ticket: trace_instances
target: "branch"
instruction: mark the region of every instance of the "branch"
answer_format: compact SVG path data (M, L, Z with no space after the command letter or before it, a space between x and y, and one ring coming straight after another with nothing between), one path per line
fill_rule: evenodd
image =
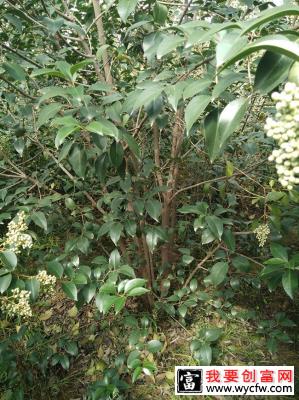
M197 266L192 272L187 279L184 285L184 287L187 287L190 282L198 270L202 268L206 261L210 259L218 249L222 247L220 243L218 245L213 248L210 252L209 251L203 260L201 260L201 261Z
M192 3L193 0L189 0L185 6L185 7L179 20L179 24L178 22L179 26L182 22L187 13L189 8Z
M36 98L23 91L23 90L19 88L15 85L2 76L0 76L0 79L7 83L8 85L12 87L18 92L25 97L26 97L32 100L35 100Z
M3 43L0 43L0 47L1 46L7 50L18 55L19 57L23 59L29 63L38 67L40 67L42 66L38 63L34 61L23 55L16 50L8 46Z
M159 133L159 129L155 121L152 126L153 136L154 156L155 162L157 169L156 176L157 174L157 179L159 186L163 187L163 178L161 172L160 153Z
M93 5L96 23L98 33L98 37L100 45L102 46L106 44L105 32L104 31L102 17L100 7L98 0L91 0L93 1ZM112 85L113 83L111 72L110 64L108 54L106 49L104 49L102 55L106 82Z

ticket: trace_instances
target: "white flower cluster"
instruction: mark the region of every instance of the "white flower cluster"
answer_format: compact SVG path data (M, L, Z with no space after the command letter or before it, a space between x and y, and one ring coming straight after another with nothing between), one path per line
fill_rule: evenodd
M48 275L46 271L45 270L41 270L36 276L36 278L40 283L44 292L51 293L53 293L55 284L56 284L56 277L52 275Z
M263 247L265 244L270 233L270 230L268 224L264 224L260 225L253 231L259 243L259 247Z
M32 237L28 234L24 233L28 228L25 221L26 215L24 211L19 211L15 219L9 222L8 227L8 231L5 238L4 243L4 247L16 253L20 253L21 249L32 248Z
M16 288L11 291L13 295L9 296L5 296L1 298L1 310L6 313L10 317L32 317L32 311L29 302L30 292L26 290L21 290L18 288Z
M272 98L276 103L276 110L275 119L267 118L265 128L268 137L272 137L277 141L279 148L273 151L268 161L276 161L276 168L281 185L289 190L292 190L294 185L299 184L299 87L294 83L288 82L281 93L275 92L272 94Z

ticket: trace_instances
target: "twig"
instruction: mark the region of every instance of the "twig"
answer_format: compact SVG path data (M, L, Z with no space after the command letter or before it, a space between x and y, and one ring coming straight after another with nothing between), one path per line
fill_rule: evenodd
M184 285L184 287L187 287L190 282L199 269L202 269L203 265L207 262L206 261L210 259L218 249L222 247L220 242L217 246L216 246L209 252L207 254L201 261L197 266L191 273L187 279Z
M18 92L25 97L26 97L32 100L35 100L36 98L23 91L23 90L19 88L14 84L12 83L2 76L0 76L0 79L7 83L8 85L12 87Z

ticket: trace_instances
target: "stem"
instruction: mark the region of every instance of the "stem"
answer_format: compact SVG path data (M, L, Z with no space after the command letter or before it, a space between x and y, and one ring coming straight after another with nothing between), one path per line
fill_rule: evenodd
M202 269L203 265L207 262L206 261L210 259L218 249L222 247L220 243L209 252L207 254L205 257L197 266L192 272L187 279L184 285L184 287L187 287L190 282L199 269Z
M96 24L98 33L98 37L100 45L103 46L106 44L106 40L105 33L103 26L102 13L101 15L100 5L98 1L99 0L93 0L93 5L95 17ZM108 54L106 49L104 49L102 54L104 69L105 76L106 82L112 85L113 83L110 64Z

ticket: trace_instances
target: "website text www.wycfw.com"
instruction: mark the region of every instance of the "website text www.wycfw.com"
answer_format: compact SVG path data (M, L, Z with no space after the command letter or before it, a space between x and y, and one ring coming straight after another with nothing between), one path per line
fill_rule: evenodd
M244 395L265 394L270 394L285 395L292 394L293 390L292 385L274 385L268 386L257 383L255 385L247 386L223 386L225 385L217 386L210 386L206 387L207 393L215 394L226 393L231 395L238 394Z

